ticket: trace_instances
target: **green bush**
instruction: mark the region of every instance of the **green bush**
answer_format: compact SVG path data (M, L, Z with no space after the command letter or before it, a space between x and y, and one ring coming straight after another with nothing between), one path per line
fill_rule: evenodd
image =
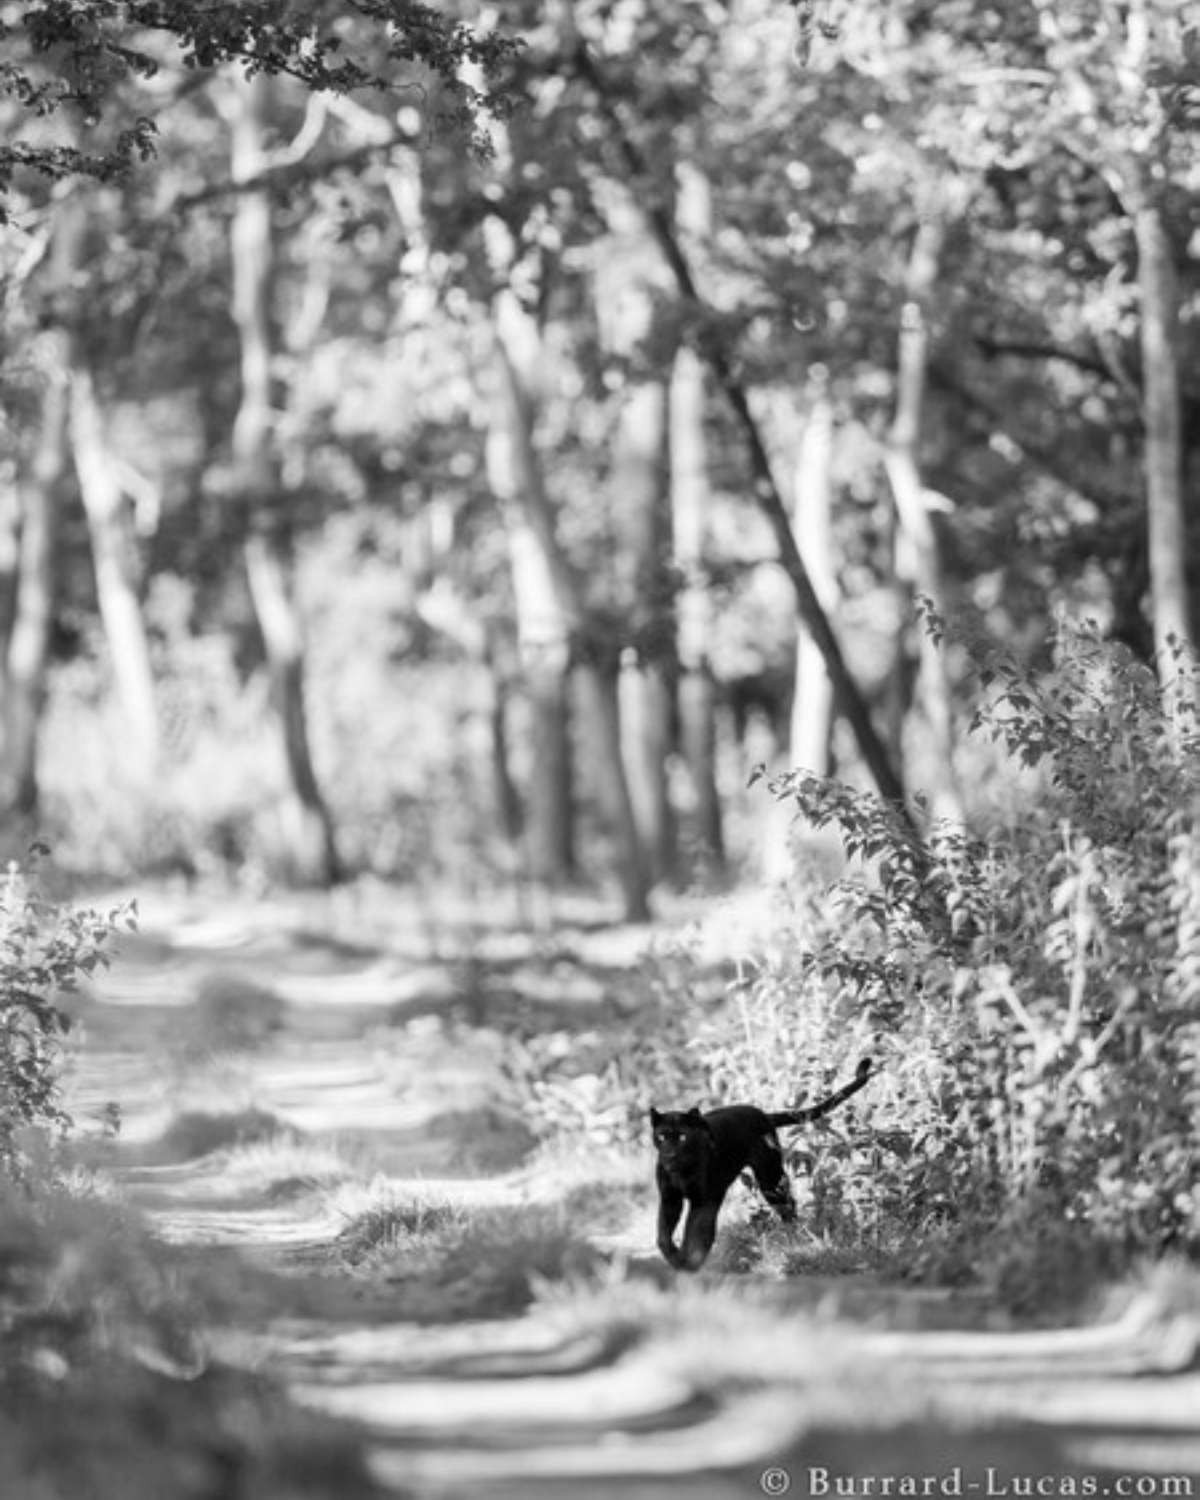
M19 1176L22 1159L17 1136L23 1127L69 1128L70 1120L61 1105L62 1039L71 1027L71 1015L62 1006L62 998L77 989L79 982L109 962L107 947L119 926L134 927L136 908L131 904L103 912L59 906L43 898L31 875L12 864L0 882L0 1172Z

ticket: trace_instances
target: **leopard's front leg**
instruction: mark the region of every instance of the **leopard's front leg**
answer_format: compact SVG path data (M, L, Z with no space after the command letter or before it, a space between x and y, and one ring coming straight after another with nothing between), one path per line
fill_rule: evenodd
M674 1242L674 1233L682 1215L685 1201L683 1193L675 1182L660 1169L657 1176L660 1199L657 1228L657 1247L671 1266L679 1270L683 1264L683 1255Z

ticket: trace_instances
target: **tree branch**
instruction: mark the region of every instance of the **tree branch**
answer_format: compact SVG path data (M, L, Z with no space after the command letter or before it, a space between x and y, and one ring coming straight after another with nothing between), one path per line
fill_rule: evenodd
M912 832L917 831L905 801L904 785L871 721L870 711L846 663L833 627L822 607L792 530L788 512L775 480L761 431L750 409L748 397L708 305L698 289L693 272L676 233L673 218L653 188L653 177L646 158L626 127L598 64L581 40L573 58L575 70L589 88L630 177L638 189L641 208L681 294L696 314L696 343L740 426L750 461L754 497L773 528L780 560L796 592L799 614L822 655L833 689L837 707L852 729L864 761L881 795L893 804Z

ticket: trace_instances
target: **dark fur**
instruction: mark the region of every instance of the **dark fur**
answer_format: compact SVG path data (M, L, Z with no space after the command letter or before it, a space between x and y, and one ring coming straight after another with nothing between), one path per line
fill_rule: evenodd
M795 1219L795 1207L776 1130L819 1119L864 1087L872 1075L871 1059L860 1061L854 1080L811 1108L770 1113L748 1105L733 1105L702 1113L697 1107L685 1112L649 1111L658 1155L657 1181L660 1198L657 1237L658 1248L673 1268L698 1270L709 1256L715 1237L718 1216L727 1192L740 1173L749 1168L764 1196L785 1222ZM688 1214L681 1247L677 1247L673 1237L686 1203Z

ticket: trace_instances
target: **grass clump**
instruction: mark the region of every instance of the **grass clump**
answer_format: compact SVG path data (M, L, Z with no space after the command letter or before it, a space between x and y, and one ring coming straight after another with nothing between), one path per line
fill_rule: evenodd
M433 1281L445 1317L499 1318L517 1315L532 1305L542 1284L572 1281L597 1271L605 1260L598 1250L569 1227L564 1215L555 1210L508 1207L487 1210L472 1221L435 1270Z
M235 1189L263 1193L268 1200L277 1202L313 1194L329 1193L361 1177L362 1170L359 1162L336 1146L302 1138L291 1128L271 1136L242 1142L229 1149L222 1177Z
M593 1272L605 1262L599 1251L572 1229L560 1208L528 1205L470 1205L439 1194L398 1194L392 1189L375 1187L373 1200L353 1212L335 1243L335 1258L345 1268L382 1278L394 1285L400 1314L421 1321L451 1321L462 1318L495 1318L518 1315L533 1302L542 1284L566 1281Z
M403 1257L420 1257L429 1252L435 1252L459 1233L468 1221L466 1209L447 1198L417 1194L398 1194L389 1189L374 1188L376 1199L349 1216L335 1243L336 1256L347 1266L353 1268L387 1268Z

